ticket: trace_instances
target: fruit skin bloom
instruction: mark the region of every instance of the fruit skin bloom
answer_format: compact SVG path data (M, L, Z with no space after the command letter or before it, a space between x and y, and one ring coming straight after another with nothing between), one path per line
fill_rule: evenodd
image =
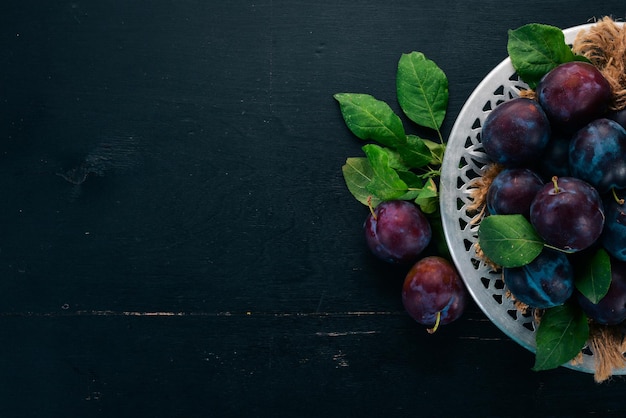
M464 311L467 301L467 291L455 268L444 258L437 256L428 256L417 262L408 273L403 284L402 293L402 302L408 314L419 323L431 327L437 325L445 325L459 318Z
M610 84L598 69L589 63L574 61L559 65L545 75L539 83L536 90L538 100L554 127L561 131L572 133L603 114L607 111L612 95Z
M499 105L489 113L483 125L481 135L481 141L485 151L493 162L509 166L523 166L533 161L547 147L551 132L551 126L545 113L538 103L526 98L516 98Z
M596 189L584 181L574 177L554 177L551 183L547 183L536 195L531 205L530 214L531 224L548 245L567 252L574 252L581 251L593 245L600 236L604 226L605 218L603 204L600 196Z
M546 249L530 263L522 267L510 268L504 268L503 273L504 281L515 298L519 301L535 308L549 308L563 304L572 295L574 288L574 270L566 255L555 250Z
M609 192L612 188L621 189L626 188L626 161L624 157L626 153L626 130L618 123L609 119L601 118L593 121L579 130L570 141L569 154L569 166L573 176L584 180L592 185L602 194Z
M615 258L621 261L626 261L626 205L618 201L610 195L604 200L605 216L605 223L601 238L601 244L608 253Z
M431 227L426 217L416 205L407 201L396 200L381 202L367 217L364 224L366 243L373 254L380 259L393 264L405 264L414 262L431 241L432 233Z

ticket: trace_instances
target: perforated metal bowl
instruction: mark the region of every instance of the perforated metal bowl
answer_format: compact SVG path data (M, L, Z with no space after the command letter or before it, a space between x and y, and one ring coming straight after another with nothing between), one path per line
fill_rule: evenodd
M440 205L445 236L453 259L473 299L489 319L502 331L513 340L532 352L536 352L535 337L535 326L531 315L522 315L505 294L506 288L500 273L494 272L474 254L477 240L478 225L471 223L472 215L467 213L467 207L471 204L469 186L471 180L481 175L481 170L489 161L481 145L479 135L483 123L488 113L500 103L519 96L520 89L529 88L517 76L509 58L507 58L491 71L474 90L463 107L452 129L443 163L440 190ZM582 362L575 365L568 363L563 366L579 371L594 373L595 365L593 354L585 350ZM580 29L587 29L593 24L587 24L563 30L566 42L571 44ZM626 368L613 371L614 376L626 374Z

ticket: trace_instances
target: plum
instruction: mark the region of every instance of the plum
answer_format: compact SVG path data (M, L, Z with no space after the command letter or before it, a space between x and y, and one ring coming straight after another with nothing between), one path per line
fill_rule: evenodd
M421 259L411 268L405 278L402 289L402 302L407 312L414 320L423 325L430 327L430 332L434 332L439 325L445 325L459 318L464 311L467 301L467 290L453 265L447 260L438 256L429 256Z
M612 98L612 91L609 83L599 70L592 64L580 61L573 61L559 65L547 73L538 83L536 91L538 100L555 130L572 133L593 120L602 116L607 112Z
M546 248L531 262L521 267L503 268L503 277L506 285L516 299L532 307L539 308L549 308L563 304L572 295L574 288L574 270L566 254Z
M618 123L623 127L626 129L626 109L623 109L619 110L615 110L609 111L606 115L606 117L617 122Z
M531 205L530 212L530 220L537 232L545 241L549 245L567 252L576 252L587 248L596 242L602 232L605 218L602 200L597 190L584 181L574 177L565 177L559 178L555 176L550 183L546 184L536 195Z
M603 325L616 325L626 320L626 262L611 258L611 283L607 293L596 305L578 291L576 297L580 306L587 316L596 322Z
M601 242L606 251L614 257L622 261L626 261L626 207L624 203L619 202L611 195L606 198L604 203L605 217L605 225L601 237Z
M571 176L571 173L569 169L569 149L571 136L553 132L547 146L541 159L537 165L537 172L543 176L546 180L550 180L553 176L564 177Z
M397 200L392 200L379 203L367 216L364 225L366 243L373 254L384 261L394 264L404 264L414 262L431 241L432 231L429 221L417 206L409 201Z
M490 214L497 214L501 215L510 214L521 214L528 218L530 214L530 206L537 192L543 187L544 183L538 174L527 168L509 168L501 171L493 180L488 190L486 198L487 208Z
M515 98L499 105L487 115L481 131L481 141L485 151L492 161L509 166L521 166L534 161L547 145L551 131L549 121L545 113L536 101L525 98Z
M569 149L569 165L572 175L586 181L592 185L602 194L607 193L611 188L626 189L626 139L626 131L618 122L605 118L600 118L591 122L579 130L572 138Z

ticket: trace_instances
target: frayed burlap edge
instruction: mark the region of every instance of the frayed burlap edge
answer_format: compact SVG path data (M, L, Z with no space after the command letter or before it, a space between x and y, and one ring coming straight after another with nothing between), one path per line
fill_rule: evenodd
M535 91L531 89L523 89L519 91L519 96L522 98L526 98L532 100L537 100L537 95Z
M626 28L616 24L613 18L606 16L587 30L579 31L572 45L573 52L587 58L600 70L611 86L613 97L612 110L621 110L626 108Z
M475 178L471 180L468 186L469 196L471 203L467 205L466 211L472 216L471 223L477 225L484 216L486 208L486 201L489 188L495 177L505 168L499 164L493 163L485 166L482 171L481 176Z
M480 176L471 180L468 187L469 197L471 202L466 209L468 214L472 217L470 221L472 225L478 224L485 217L487 194L490 186L493 180L504 167L500 164L492 163L484 167ZM494 271L499 269L498 265L485 256L478 242L475 242L475 255Z
M540 315L537 316L536 313L539 313L540 310L532 308L532 307L516 299L516 298L511 291L507 289L505 292L505 296L512 301L517 311L523 315L527 315L532 312L534 317L533 319L537 325L540 319Z
M590 323L589 349L593 354L595 361L595 366L594 379L597 383L601 383L610 379L614 370L626 367L626 361L624 354L626 351L626 340L619 326L607 326Z

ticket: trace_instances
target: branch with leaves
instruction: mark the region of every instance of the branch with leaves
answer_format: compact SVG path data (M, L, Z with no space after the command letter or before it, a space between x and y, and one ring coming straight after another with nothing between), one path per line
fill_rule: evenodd
M436 141L407 133L401 119L388 104L367 94L349 93L338 93L333 96L339 102L342 115L347 126L355 136L363 140L373 141L362 147L365 157L350 157L341 169L348 189L359 202L374 207L383 200L413 200L425 214L434 214L438 212L438 179L445 149L441 126L445 117L448 103L448 81L443 71L432 61L419 52L412 52L401 56L398 64L396 80L396 92L399 104L405 116L417 125L434 130Z

